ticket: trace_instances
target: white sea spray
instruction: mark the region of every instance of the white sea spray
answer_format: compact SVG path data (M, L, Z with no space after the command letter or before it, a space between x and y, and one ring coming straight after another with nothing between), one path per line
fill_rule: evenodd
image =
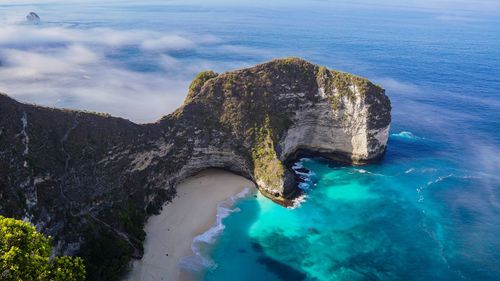
M234 206L238 201L240 199L250 195L253 189L247 187L242 191L234 195L222 202L218 204L215 222L212 227L203 233L194 237L191 248L194 255L182 258L179 264L182 268L190 272L199 273L206 269L215 269L218 265L209 257L208 253L211 248L225 228L223 221L226 218L232 213L242 211L238 208L234 208Z

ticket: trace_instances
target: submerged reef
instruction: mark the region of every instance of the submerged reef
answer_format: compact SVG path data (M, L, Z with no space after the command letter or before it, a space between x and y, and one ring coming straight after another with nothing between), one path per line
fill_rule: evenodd
M302 193L290 164L301 154L313 154L354 164L363 164L378 159L385 151L391 119L390 101L382 88L363 78L318 66L298 58L276 59L250 68L220 74L210 71L202 72L193 80L184 104L174 112L165 116L155 123L141 125L105 114L49 108L20 103L4 95L0 95L0 215L28 219L40 230L56 239L58 253L80 255L87 261L88 280L117 280L127 268L129 259L142 257L143 226L148 216L158 212L162 205L175 197L177 182L208 168L221 168L243 176L256 183L261 193L280 204L288 207Z

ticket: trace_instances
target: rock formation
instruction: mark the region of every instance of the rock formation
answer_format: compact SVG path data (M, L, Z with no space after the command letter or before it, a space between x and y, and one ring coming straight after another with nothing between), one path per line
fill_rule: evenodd
M0 215L29 219L41 230L57 239L59 252L66 254L79 254L88 261L89 280L116 280L126 267L130 257L141 257L144 236L143 227L146 218L175 196L175 187L178 182L207 168L223 168L255 181L263 194L282 205L290 205L301 193L289 164L302 152L318 154L333 159L355 164L362 164L379 158L385 150L390 122L390 102L382 89L363 78L317 66L297 58L275 60L250 68L219 74L209 71L198 74L192 83L185 101L180 108L153 124L138 125L123 119L95 113L48 108L20 103L4 95L0 95Z
M30 23L35 24L39 24L40 22L40 17L35 12L31 12L26 16L26 20Z

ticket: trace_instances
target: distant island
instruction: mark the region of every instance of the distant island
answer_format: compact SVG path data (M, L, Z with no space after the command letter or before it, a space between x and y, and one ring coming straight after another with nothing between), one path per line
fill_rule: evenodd
M163 205L175 197L177 183L210 168L223 169L245 177L254 183L263 195L284 206L290 206L303 194L298 185L300 180L290 167L300 155L316 155L353 164L362 164L377 160L385 152L391 120L391 104L383 89L364 78L318 66L298 58L275 59L250 68L219 74L208 70L197 75L191 84L183 105L172 113L151 124L138 124L105 114L50 108L20 103L4 95L0 95L0 213L8 217L25 218L33 223L46 234L56 238L58 253L82 256L87 262L88 280L119 280L127 269L131 258L139 259L143 256L144 225L148 217L159 212Z
M33 24L39 24L40 22L40 17L34 12L30 12L26 17L27 22Z

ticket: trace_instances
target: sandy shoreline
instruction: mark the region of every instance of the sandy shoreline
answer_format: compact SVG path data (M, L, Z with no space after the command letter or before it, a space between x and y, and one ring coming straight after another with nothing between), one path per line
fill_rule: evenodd
M222 170L210 169L203 172L180 183L177 187L178 196L169 204L165 206L159 215L150 217L145 227L147 235L144 244L144 255L142 259L134 262L132 270L125 280L134 281L143 281L164 280L173 281L180 280L184 281L191 280L191 276L180 269L179 263L183 257L194 255L191 249L192 240L198 235L203 233L213 226L216 219L217 205L222 202L248 188L255 187L252 182L240 176Z

